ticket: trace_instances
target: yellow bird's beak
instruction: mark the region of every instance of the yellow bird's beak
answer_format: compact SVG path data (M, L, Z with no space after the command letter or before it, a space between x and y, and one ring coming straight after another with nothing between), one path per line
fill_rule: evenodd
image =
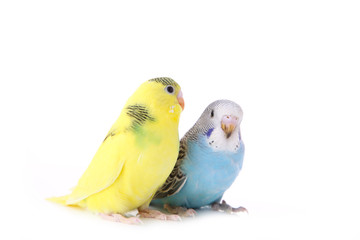
M224 115L221 122L221 127L228 139L230 137L233 131L236 127L238 123L238 117L237 117L230 115Z
M182 109L183 111L184 109L185 104L184 100L183 95L181 90L180 90L177 96L177 98L178 102Z

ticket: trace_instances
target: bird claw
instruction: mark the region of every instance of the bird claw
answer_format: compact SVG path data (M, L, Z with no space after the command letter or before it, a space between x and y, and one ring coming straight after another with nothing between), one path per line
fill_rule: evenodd
M160 220L181 221L181 217L178 215L168 215L156 210L150 209L143 209L138 211L140 212L136 215L139 216L142 218L152 218Z
M248 212L246 208L239 206L241 207L236 208L232 208L232 212L236 212L234 213L240 212L244 212L248 214Z
M179 215L183 217L196 217L194 216L198 213L193 209L189 209L182 207L175 207L171 206L168 204L164 204L164 209L165 209L170 213Z
M120 214L108 214L100 213L99 215L104 219L116 222L120 222L122 223L134 225L135 224L141 224L143 223L139 218L135 217L126 217Z
M198 213L193 209L187 209L184 214L185 217L196 217L194 216Z
M216 211L223 211L229 213L234 213L243 212L248 213L247 209L243 207L234 208L227 204L225 200L221 200L223 201L220 203L213 203L211 206L212 209Z

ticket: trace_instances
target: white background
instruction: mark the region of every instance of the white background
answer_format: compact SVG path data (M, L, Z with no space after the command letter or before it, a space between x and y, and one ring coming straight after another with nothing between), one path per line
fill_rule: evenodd
M6 239L64 239L71 238L122 239L131 237L184 239L196 236L202 238L227 236L236 239L360 239L359 174L360 104L360 13L358 1L256 1L116 1L73 1L0 1L0 90L1 120L0 131L1 235L7 235ZM186 104L180 123L181 136L192 126L206 106L215 99L226 98L238 102L244 110L244 119L241 126L246 148L243 170L236 181L225 195L225 199L234 206L245 206L249 211L249 216L206 212L193 219L186 219L181 223L150 221L141 226L130 226L106 221L88 212L64 207L45 201L46 197L64 194L77 182L112 124L118 116L126 100L143 81L160 76L173 77L182 87Z

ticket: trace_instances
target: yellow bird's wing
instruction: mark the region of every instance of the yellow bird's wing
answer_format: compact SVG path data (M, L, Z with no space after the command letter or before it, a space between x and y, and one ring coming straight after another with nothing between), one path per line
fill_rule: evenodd
M124 132L118 133L114 130L110 130L110 131L99 148L87 169L80 179L77 186L74 189L72 193L68 195L66 202L69 205L74 204L94 194L99 192L108 187L117 179L121 172L123 166L126 160L126 156L122 155L124 147L122 146L125 142L126 135Z

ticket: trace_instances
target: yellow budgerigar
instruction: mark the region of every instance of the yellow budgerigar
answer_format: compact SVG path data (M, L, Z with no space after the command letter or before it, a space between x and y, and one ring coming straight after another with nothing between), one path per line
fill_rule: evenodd
M141 217L151 217L161 219L175 219L179 216L161 214L163 213L148 208L150 201L157 190L165 181L175 165L179 148L178 126L180 115L185 106L180 86L171 78L155 78L144 82L128 100L119 117L106 136L87 169L79 180L77 185L70 194L62 197L49 198L49 200L66 205L83 207L97 213L110 220L128 223L137 223L142 222L136 217L125 218L124 214L137 208Z

